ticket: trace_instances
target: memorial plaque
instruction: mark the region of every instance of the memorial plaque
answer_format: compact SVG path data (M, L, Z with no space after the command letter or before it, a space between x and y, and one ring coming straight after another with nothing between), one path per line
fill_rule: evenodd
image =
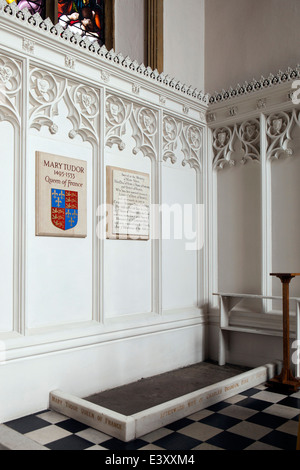
M87 236L87 166L86 161L40 152L36 152L36 235L41 236L74 237L83 238Z
M150 182L149 174L115 167L107 167L107 209L108 213L107 238L114 239L148 240L150 231Z

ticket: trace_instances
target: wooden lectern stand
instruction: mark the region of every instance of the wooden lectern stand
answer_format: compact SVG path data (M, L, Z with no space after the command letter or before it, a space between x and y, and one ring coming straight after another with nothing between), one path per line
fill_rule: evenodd
M300 276L300 273L271 273L270 275L278 277L282 283L282 295L283 317L283 367L281 372L279 375L268 381L268 386L272 387L277 388L284 391L297 391L300 386L300 380L294 377L290 367L290 357L289 334L289 286L291 279L296 276Z

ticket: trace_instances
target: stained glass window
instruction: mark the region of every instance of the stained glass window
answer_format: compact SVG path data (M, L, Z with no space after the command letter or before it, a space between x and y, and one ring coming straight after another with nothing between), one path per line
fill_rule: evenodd
M78 0L70 1L58 0L58 19L60 24L65 28L69 27L73 32L87 37L92 41L98 41L101 45L105 43L104 22L104 18L105 0Z
M35 13L39 13L44 19L45 17L45 10L46 0L39 0L33 1L27 0L29 1L21 0L6 0L9 4L13 3L17 3L19 9L21 10L25 8L27 8L33 16Z

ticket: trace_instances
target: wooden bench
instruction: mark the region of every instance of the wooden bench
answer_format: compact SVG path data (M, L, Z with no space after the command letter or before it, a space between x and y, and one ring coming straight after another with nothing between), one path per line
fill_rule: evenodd
M266 301L271 300L277 300L282 301L282 296L268 296L252 294L219 293L212 293L219 297L219 346L218 359L219 365L224 365L226 362L226 350L229 331L272 336L282 336L282 330L267 328L259 328L243 326L235 326L230 324L230 315L234 307L236 307L241 301L249 299ZM296 332L292 335L296 340L300 340L300 298L296 297L290 297L290 301L296 301ZM300 365L298 360L296 367L296 376L300 376Z

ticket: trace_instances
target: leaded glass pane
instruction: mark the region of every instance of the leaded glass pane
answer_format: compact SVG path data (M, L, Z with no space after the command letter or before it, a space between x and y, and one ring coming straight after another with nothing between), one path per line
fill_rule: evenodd
M104 42L104 0L80 0L70 1L58 0L58 19L60 24L65 28L69 27L74 32L87 37L92 41L97 41L102 45Z
M33 16L35 13L39 13L44 19L45 17L45 10L46 0L39 0L33 1L27 0L29 1L21 0L6 0L8 4L17 3L19 9L21 10L25 8L27 8Z

